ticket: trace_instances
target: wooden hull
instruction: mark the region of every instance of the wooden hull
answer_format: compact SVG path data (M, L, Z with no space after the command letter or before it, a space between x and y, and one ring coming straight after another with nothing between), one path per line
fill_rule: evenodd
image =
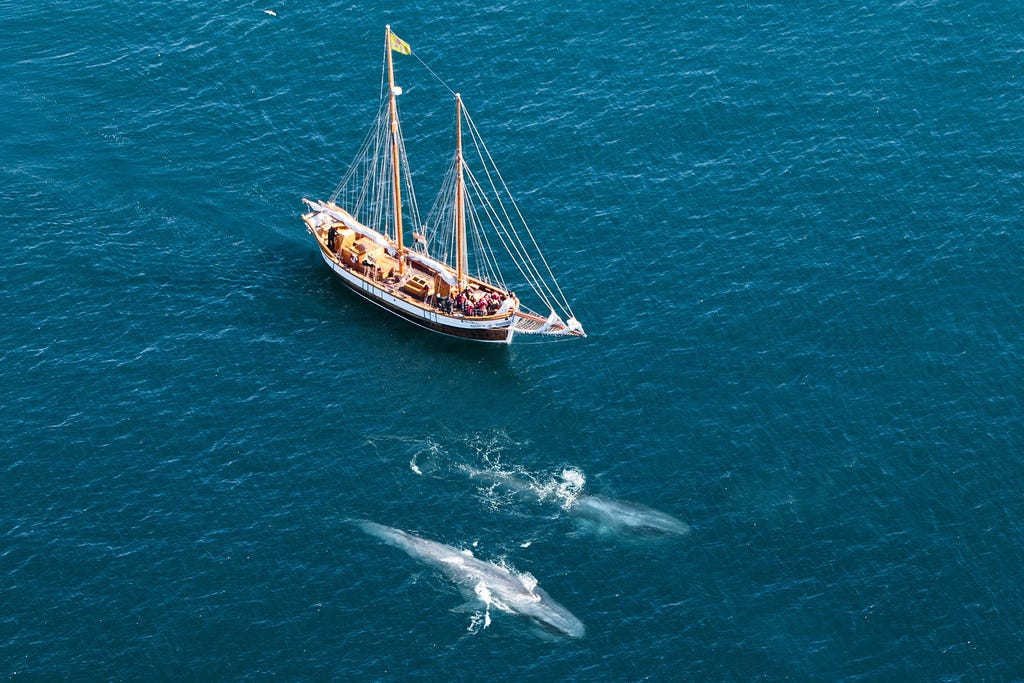
M321 256L331 269L349 289L361 297L406 321L430 331L452 337L486 343L510 343L513 335L514 318L510 315L499 319L457 315L447 315L435 309L428 309L398 290L382 287L370 279L359 275L335 260L321 243Z

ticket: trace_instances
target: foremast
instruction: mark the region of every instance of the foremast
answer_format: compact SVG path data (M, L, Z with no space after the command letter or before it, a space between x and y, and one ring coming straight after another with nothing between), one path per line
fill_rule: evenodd
M412 236L425 247L417 254L404 246L401 179L409 183L406 198L411 221L421 226L409 176L396 101L402 90L395 82L392 51L411 56L410 45L396 36L387 25L386 29L387 113L379 117L356 160L326 205L305 200L314 211L303 216L309 230L319 239L324 259L351 289L403 318L438 332L481 341L510 342L514 333L565 336L587 336L571 309L479 135L460 95L449 88L456 100L456 155L431 214L427 221L434 231L447 226L441 252L432 258L425 250L431 233ZM551 310L547 317L525 308L505 283L487 237L479 232L488 222L533 293ZM359 212L369 191L371 222L364 224L333 203L340 192L351 186L353 210ZM465 159L465 144L477 147L486 184L474 173ZM475 275L469 272L468 231L473 230L474 244L481 250L474 260ZM354 233L361 249L344 252ZM345 231L342 245L335 242L337 231ZM356 258L368 250L375 250L372 258ZM557 310L570 314L564 322ZM511 203L512 214L502 200ZM463 129L469 132L464 142ZM388 229L393 220L394 232Z
M400 180L399 130L398 125L397 102L397 94L394 79L392 52L394 48L393 35L390 25L386 25L386 47L389 94L389 109L391 136L392 179L393 201L393 218L395 227L398 267L399 275L404 275L405 267Z

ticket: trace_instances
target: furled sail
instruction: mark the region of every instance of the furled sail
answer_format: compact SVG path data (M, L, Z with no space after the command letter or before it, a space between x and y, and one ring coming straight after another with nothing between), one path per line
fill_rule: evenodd
M303 199L310 211L302 217L320 244L323 258L351 289L393 313L425 328L466 339L508 343L516 333L557 337L586 336L461 99L444 81L440 82L455 98L456 148L427 218L421 221L399 115L398 98L402 91L394 82L393 54L419 56L387 28L385 39L385 85L377 115L350 168L326 202ZM405 245L405 234L412 234L411 246ZM425 68L439 82L434 69Z

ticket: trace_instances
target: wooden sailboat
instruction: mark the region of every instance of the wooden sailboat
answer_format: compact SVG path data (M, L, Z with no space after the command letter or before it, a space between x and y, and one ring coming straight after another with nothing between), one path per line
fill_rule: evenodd
M453 92L455 111L455 153L434 205L424 222L420 220L400 126L397 98L403 91L394 84L393 53L412 55L411 47L386 28L385 39L386 92L382 92L379 113L353 164L330 198L325 201L302 200L310 210L302 216L308 230L316 239L325 262L352 291L406 321L441 334L482 342L509 343L516 334L582 338L585 334L530 233L457 93ZM530 290L544 313L530 309L505 281L501 268L513 262L518 282ZM463 139L464 125L481 170L471 169ZM405 235L411 231L413 246L407 246ZM497 248L504 248L504 259Z

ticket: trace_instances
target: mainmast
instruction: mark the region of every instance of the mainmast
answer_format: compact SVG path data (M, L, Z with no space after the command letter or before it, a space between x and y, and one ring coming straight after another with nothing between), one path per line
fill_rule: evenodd
M397 107L396 101L397 95L394 81L392 55L393 46L390 25L386 25L386 46L389 92L389 107L391 135L392 177L394 220L396 233L397 253L399 268L399 275L404 274L404 249L402 225L399 154L399 137Z
M466 288L468 266L467 261L465 219L465 190L463 168L464 168L462 146L461 124L462 110L461 95L456 93L456 143L457 147L456 156L457 169L456 182L456 210L455 214L457 249L456 257L458 289Z

